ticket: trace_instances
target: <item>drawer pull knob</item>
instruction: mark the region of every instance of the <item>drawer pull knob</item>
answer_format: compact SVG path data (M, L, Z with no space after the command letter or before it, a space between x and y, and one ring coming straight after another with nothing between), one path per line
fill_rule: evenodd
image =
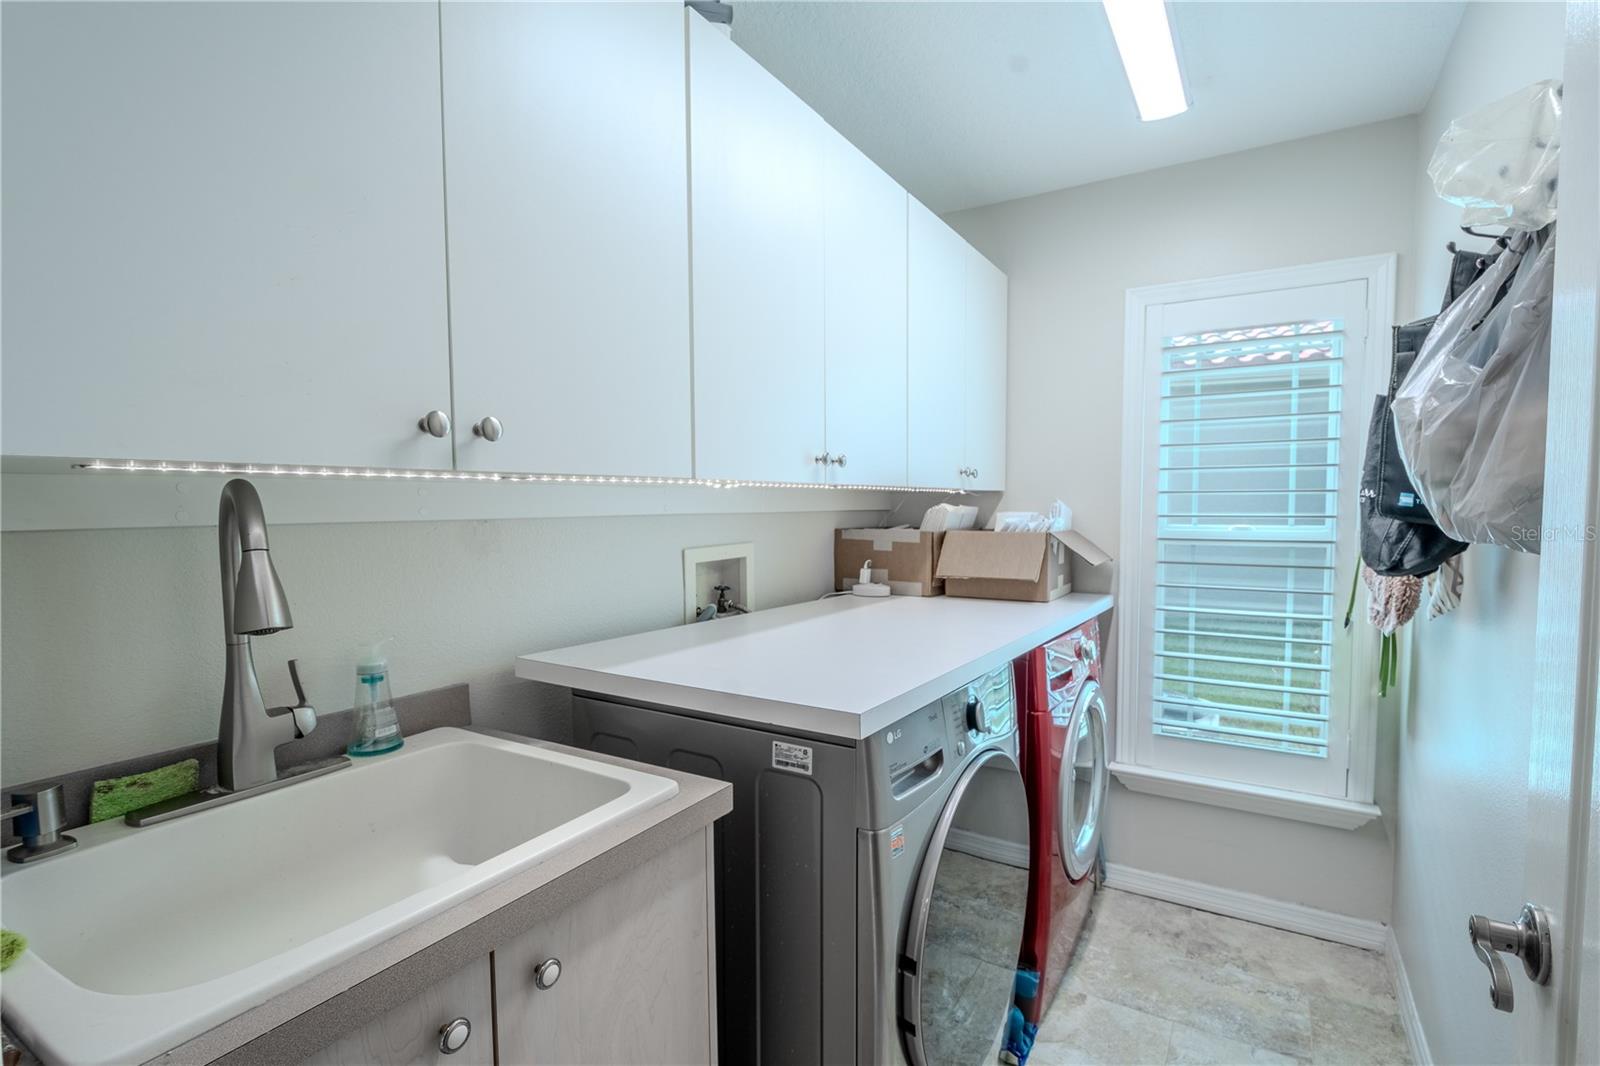
M467 1044L471 1031L471 1023L466 1017L458 1017L444 1024L440 1029L439 1047L442 1054L454 1054Z
M562 962L556 958L550 958L537 965L534 970L534 985L541 990L548 990L560 979Z

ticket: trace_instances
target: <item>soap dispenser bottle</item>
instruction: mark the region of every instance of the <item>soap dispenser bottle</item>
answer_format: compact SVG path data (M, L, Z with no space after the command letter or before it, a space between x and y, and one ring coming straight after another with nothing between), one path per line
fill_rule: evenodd
M403 745L403 739L392 701L387 662L384 646L388 641L379 641L372 646L356 665L357 680L354 701L354 725L352 738L346 750L348 755L356 757L378 755L398 749Z

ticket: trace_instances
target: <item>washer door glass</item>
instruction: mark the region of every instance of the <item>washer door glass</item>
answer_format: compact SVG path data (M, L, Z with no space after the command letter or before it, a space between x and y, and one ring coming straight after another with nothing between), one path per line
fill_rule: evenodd
M958 780L936 824L917 883L901 966L901 1015L909 1060L916 1066L969 1066L994 1060L1013 995L1027 897L1028 811L1024 785L1015 760L1003 750L993 748L979 755Z
M1059 848L1069 878L1076 881L1086 875L1094 863L1109 780L1106 756L1106 721L1104 704L1098 683L1091 679L1084 684L1067 728L1059 782L1058 817Z

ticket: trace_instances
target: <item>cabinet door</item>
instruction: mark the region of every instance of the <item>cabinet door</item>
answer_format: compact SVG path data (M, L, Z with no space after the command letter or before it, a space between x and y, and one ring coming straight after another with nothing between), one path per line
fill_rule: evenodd
M7 3L3 12L4 200L3 451L10 454L448 468L451 441L422 434L417 420L431 409L449 410L437 10L427 4Z
M1005 484L1007 379L1007 277L974 248L966 247L966 417L965 452L971 489L1002 490Z
M955 487L966 483L960 472L967 466L965 453L966 387L966 301L968 245L925 206L912 198L909 205L908 254L908 434L910 483L927 487Z
M448 184L450 289L457 465L464 469L673 476L691 475L687 170L683 9L666 3L446 3L442 5L443 87ZM492 442L472 429L488 416L500 422L500 438Z
M703 1064L715 1061L710 929L711 887L709 877L710 829L683 841L494 952L498 1046L501 1062L536 1066L642 1066L646 1064ZM559 961L559 977L547 988L538 987L539 966L552 959Z
M302 1066L488 1066L494 1062L491 960L486 956L358 1030L351 1032L302 1062ZM470 1027L465 1043L449 1054L441 1050L443 1028L459 1018L465 1019Z
M689 36L692 202L695 464L700 477L805 482L825 480L824 450L823 225L822 159L825 125L808 107L711 24L689 12Z
M825 266L826 441L832 480L837 483L903 485L907 483L906 359L907 192L841 135L828 128L824 158Z

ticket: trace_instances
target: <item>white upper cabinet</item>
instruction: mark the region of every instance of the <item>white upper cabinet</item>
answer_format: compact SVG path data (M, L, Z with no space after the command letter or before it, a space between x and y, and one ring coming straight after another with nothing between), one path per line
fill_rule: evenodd
M841 135L827 127L824 158L825 266L826 447L831 479L834 483L907 485L906 401L907 192Z
M802 482L825 481L824 386L824 249L823 166L826 126L819 117L718 30L697 15L688 13L692 202L695 468L699 477Z
M677 5L657 3L446 3L441 8L456 462L461 469L688 477L692 472L684 13ZM484 419L497 420L499 437L491 442Z
M1005 484L1007 384L1007 307L1008 287L1006 275L973 248L966 247L966 393L965 446L968 488L984 490L1002 490Z
M448 468L452 442L420 432L419 417L451 406L447 342L437 9L427 4L7 3L3 9L4 303L3 451L9 454Z
M966 484L965 426L968 411L966 357L968 338L966 323L967 256L974 254L960 237L919 201L909 200L908 341L908 431L910 484L928 487L957 487Z
M992 490L1004 488L1007 342L1007 277L922 204L912 198L909 205L908 336L908 427L910 480L913 485Z

